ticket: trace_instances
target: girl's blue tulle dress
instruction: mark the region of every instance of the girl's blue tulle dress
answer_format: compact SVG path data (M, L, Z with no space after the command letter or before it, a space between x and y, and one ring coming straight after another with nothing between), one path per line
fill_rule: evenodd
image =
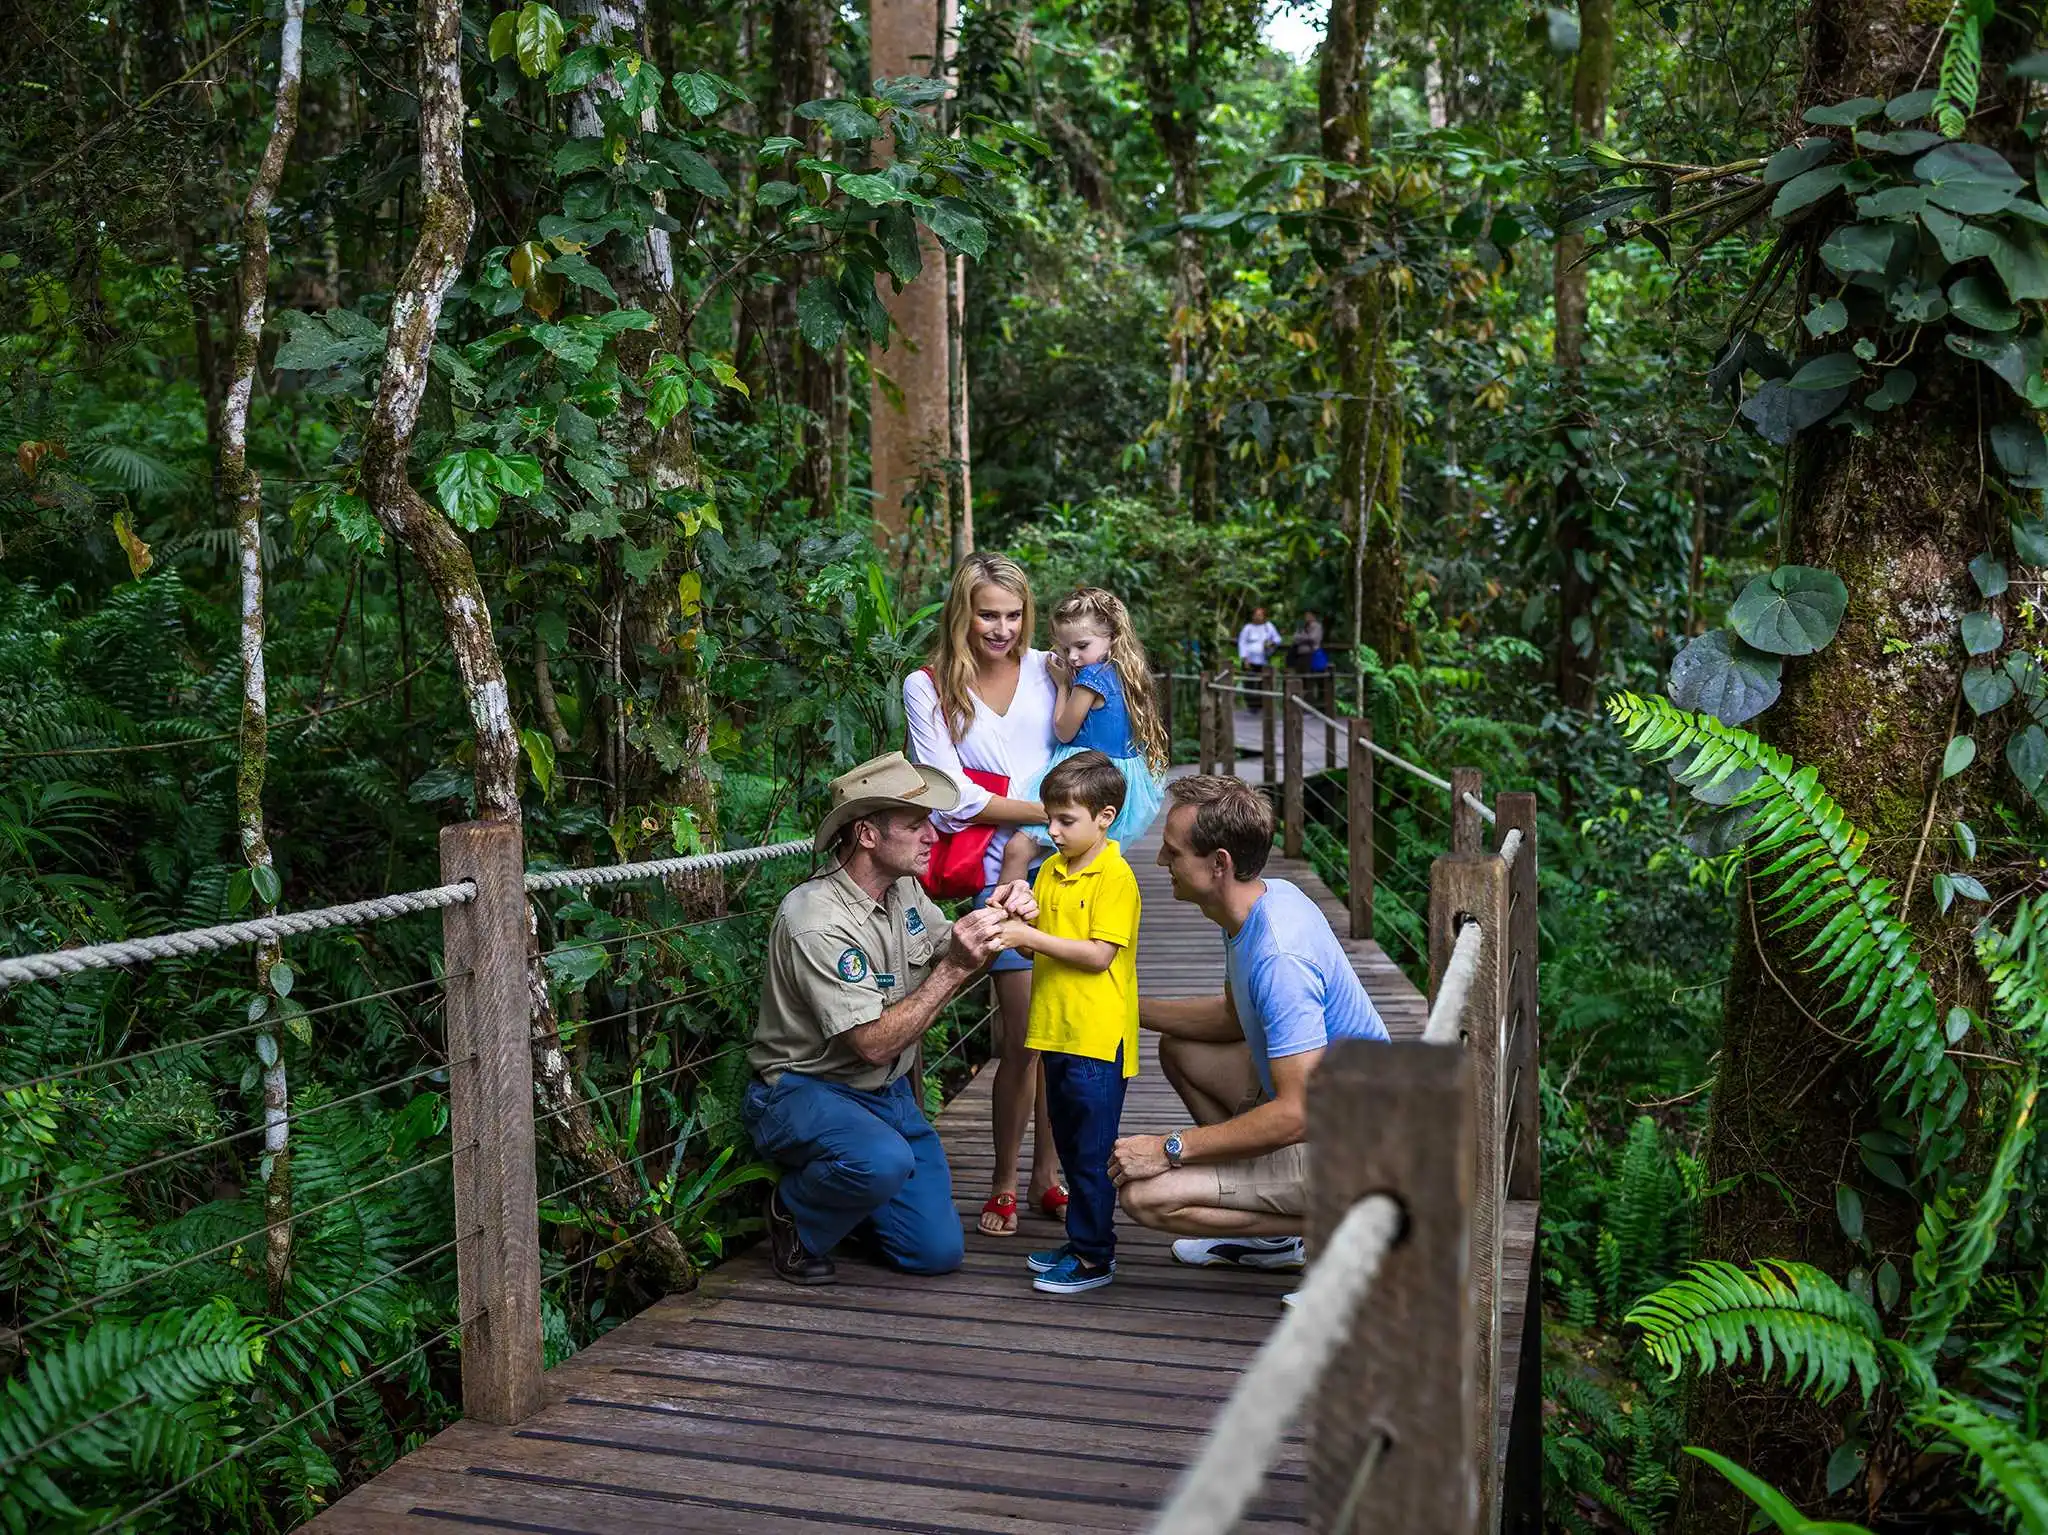
M1163 790L1149 763L1133 740L1123 681L1113 662L1104 661L1084 668L1074 679L1074 686L1090 689L1103 697L1103 705L1090 711L1072 741L1055 748L1044 771L1085 750L1100 751L1111 758L1127 780L1127 801L1106 834L1127 848L1149 828L1164 800ZM1039 799L1043 780L1043 771L1010 792L1022 799ZM1045 826L1026 827L1025 833L1050 846Z

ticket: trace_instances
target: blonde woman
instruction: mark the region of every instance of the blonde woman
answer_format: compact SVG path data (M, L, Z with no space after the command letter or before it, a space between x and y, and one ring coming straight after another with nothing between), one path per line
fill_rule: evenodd
M983 859L981 905L997 883L1012 830L1044 820L1043 806L976 783L969 771L1011 784L1038 781L1052 753L1056 691L1045 652L1031 647L1036 612L1027 575L1015 561L998 554L975 554L962 561L954 574L929 665L904 681L904 699L913 759L947 772L961 784L962 798L955 809L932 817L941 833L957 833L972 825L996 827ZM978 1222L984 1236L1012 1236L1017 1231L1019 1162L1025 1128L1035 1122L1033 1165L1027 1191L1030 1205L1052 1219L1063 1218L1068 1192L1060 1185L1036 1052L1025 1049L1031 981L1030 957L1010 950L998 956L991 968L998 1009L993 1115L995 1156L991 1192Z

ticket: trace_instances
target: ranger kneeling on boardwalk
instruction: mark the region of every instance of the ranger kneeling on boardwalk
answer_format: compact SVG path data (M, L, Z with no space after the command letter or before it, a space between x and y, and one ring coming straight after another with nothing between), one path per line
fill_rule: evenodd
M744 1123L759 1150L786 1169L767 1206L770 1247L777 1276L797 1285L829 1284L837 1277L830 1250L865 1225L884 1260L906 1272L937 1275L959 1267L964 1245L944 1152L908 1080L919 1041L941 1011L1000 951L1003 920L1037 916L1029 889L1021 883L996 890L988 906L950 923L917 885L936 838L929 816L958 804L959 788L946 774L891 753L863 764L830 784L831 804L814 844L833 863L784 897L770 934L765 978L749 1062L755 1076L741 1103Z

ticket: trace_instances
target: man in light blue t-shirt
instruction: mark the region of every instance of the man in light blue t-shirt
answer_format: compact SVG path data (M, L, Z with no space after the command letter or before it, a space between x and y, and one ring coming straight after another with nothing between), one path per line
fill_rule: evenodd
M1160 1033L1160 1063L1196 1123L1177 1134L1127 1136L1116 1141L1110 1163L1125 1212L1142 1224L1186 1237L1174 1243L1175 1258L1193 1264L1235 1263L1260 1268L1299 1268L1304 1258L1300 1235L1306 1200L1307 1083L1330 1041L1345 1039L1387 1040L1387 1031L1322 910L1293 883L1260 877L1272 844L1272 813L1256 789L1236 778L1195 775L1171 782L1159 863L1170 871L1175 898L1197 905L1225 934L1226 990L1212 997L1140 1000L1140 1025Z

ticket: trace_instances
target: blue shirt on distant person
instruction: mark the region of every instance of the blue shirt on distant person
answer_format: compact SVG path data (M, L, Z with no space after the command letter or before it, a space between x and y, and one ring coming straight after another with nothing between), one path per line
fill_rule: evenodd
M1237 933L1226 938L1226 974L1231 996L1265 1095L1274 1095L1270 1060L1322 1049L1333 1041L1348 1039L1386 1041L1390 1036L1321 909L1289 880L1267 878L1266 889Z

